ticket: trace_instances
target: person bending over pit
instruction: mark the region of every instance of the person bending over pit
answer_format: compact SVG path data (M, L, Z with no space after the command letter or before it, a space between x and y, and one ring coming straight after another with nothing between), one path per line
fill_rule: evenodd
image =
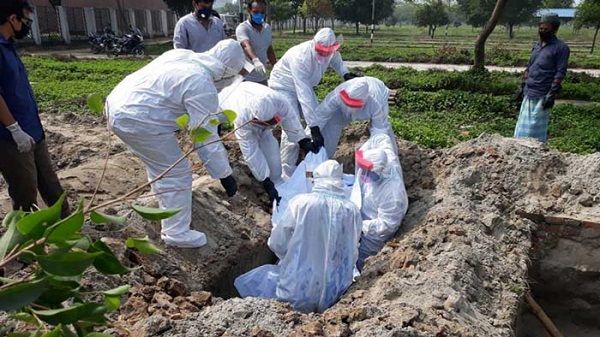
M237 278L234 283L236 288L242 297L255 297L272 298L291 303L295 310L306 312L322 312L337 302L353 281L353 273L358 257L358 246L361 229L361 218L359 209L345 197L342 167L337 161L329 160L318 166L313 173L314 187L311 193L298 195L291 200L280 224L273 229L268 244L280 260L277 265L263 265Z
M312 121L318 102L314 89L320 82L326 70L331 66L345 81L358 76L348 71L339 52L340 44L331 28L323 28L315 35L313 39L290 48L275 65L271 73L268 83L270 87L286 96L300 119L304 119L308 125L313 125ZM297 144L288 140L284 130L281 141L281 155L285 177L290 177L294 172L299 155L299 149ZM319 127L310 127L311 135L314 142L319 148L323 146L323 138Z
M315 111L315 117L308 127L319 127L322 131L325 148L329 157L334 157L343 129L353 121L369 121L371 135L380 134L387 134L392 140L393 151L397 154L396 139L389 121L389 111L388 100L390 91L381 80L371 77L358 77L345 82L336 87L319 105Z
M273 134L273 129L280 124L287 132L290 140L298 143L300 147L306 151L310 151L314 149L312 141L305 134L301 124L286 98L268 87L254 82L243 82L238 85L226 88L219 95L219 99L222 109L235 111L238 115L234 123L237 130L235 134L245 161L255 178L260 181L269 195L271 202L280 200L279 195L275 186L283 183L279 144Z
M561 24L557 14L542 17L539 26L539 35L540 39L533 48L530 60L524 75L524 79L517 94L517 101L520 105L520 113L514 134L514 138L534 138L542 142L546 142L548 137L548 129L550 114L555 102L556 97L561 89L561 84L566 75L570 52L569 46L555 36Z
M351 199L361 211L362 219L362 234L359 251L360 252L357 267L361 271L366 258L376 254L382 249L386 242L395 235L408 209L408 199L403 179L402 169L398 158L395 153L390 138L384 134L378 134L373 136L356 151L356 172L355 181L351 195Z
M244 71L245 58L240 44L232 39L219 42L213 49L205 53L198 53L188 50L177 49L165 53L141 69L125 78L111 93L107 98L106 107L110 128L146 166L148 178L152 180L173 165L183 154L178 142L176 131L180 130L175 120L186 112L190 115L188 128L192 130L202 126L214 134L198 147L197 152L212 178L220 180L228 195L233 196L237 190L237 185L232 173L226 150L217 135L217 127L210 124L211 116L216 116L220 110L216 86L221 81L227 81ZM179 213L168 219L162 220L161 237L167 245L185 248L201 247L207 243L206 234L190 229L192 205L192 172L188 159L180 162L161 179L152 184L152 189L158 196L160 208L181 209Z

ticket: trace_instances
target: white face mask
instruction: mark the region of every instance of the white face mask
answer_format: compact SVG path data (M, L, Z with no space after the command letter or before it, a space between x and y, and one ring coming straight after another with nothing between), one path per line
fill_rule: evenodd
M242 82L243 82L244 78L243 76L239 75L235 75L235 76L219 80L214 82L215 86L216 87L218 92L220 92L225 88L230 86L237 85Z

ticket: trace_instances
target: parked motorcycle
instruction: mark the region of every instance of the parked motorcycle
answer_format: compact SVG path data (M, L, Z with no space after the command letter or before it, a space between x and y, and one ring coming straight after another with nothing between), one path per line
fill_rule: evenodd
M91 46L90 47L94 54L98 54L104 52L108 53L114 49L114 44L117 39L114 33L110 27L105 27L102 34L91 34L88 39Z
M124 35L120 38L115 41L112 51L112 54L116 56L123 55L130 55L141 56L145 55L145 47L143 43L143 33L137 28L130 28L129 33Z

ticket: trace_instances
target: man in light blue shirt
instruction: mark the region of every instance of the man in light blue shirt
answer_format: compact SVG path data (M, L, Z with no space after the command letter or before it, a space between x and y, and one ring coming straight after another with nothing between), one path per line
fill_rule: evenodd
M225 39L224 26L222 20L215 16L212 8L213 4L213 0L193 0L195 11L181 18L176 24L173 41L175 49L188 49L198 53L206 52L216 45L220 41Z
M256 0L249 2L248 7L249 19L241 23L236 30L236 35L237 39L241 44L248 59L252 61L255 69L251 74L246 77L246 80L262 84L267 85L267 79L266 66L267 62L272 66L276 64L277 59L272 44L272 31L271 27L265 20L266 7L267 5L265 0Z

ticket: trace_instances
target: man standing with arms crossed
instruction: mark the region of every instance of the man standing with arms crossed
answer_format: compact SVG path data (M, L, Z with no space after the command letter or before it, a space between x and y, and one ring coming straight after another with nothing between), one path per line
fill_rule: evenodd
M546 142L548 137L548 128L550 113L556 98L561 89L561 84L566 75L570 51L569 46L555 36L560 26L559 15L553 14L542 17L539 26L539 33L540 39L533 48L529 64L525 72L523 81L517 95L517 101L520 105L520 113L514 134L514 138L534 138L542 142Z
M268 61L271 66L274 66L277 60L272 44L272 33L271 26L265 22L267 5L265 0L256 0L249 2L248 7L249 19L241 23L236 30L236 35L237 39L241 44L247 57L251 60L255 68L253 72L246 77L246 81L250 81L262 84L267 86L267 71L265 66Z
M16 51L14 40L26 37L29 33L32 21L29 17L32 12L32 8L26 0L1 0L0 5L0 171L7 183L14 210L21 209L25 211L35 210L38 189L46 205L51 205L57 202L63 193L63 189L53 168L46 144L44 132L38 113L38 109L26 70ZM64 217L70 212L66 200L63 204L62 215Z

